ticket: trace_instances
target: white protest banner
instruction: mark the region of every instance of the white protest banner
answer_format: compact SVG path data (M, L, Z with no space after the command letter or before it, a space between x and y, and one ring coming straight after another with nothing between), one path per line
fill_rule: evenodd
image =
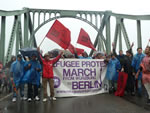
M93 95L108 92L108 83L105 77L106 69L107 68L103 60L85 59L60 59L54 66L54 78L55 96L58 97L63 97L76 96L80 96Z

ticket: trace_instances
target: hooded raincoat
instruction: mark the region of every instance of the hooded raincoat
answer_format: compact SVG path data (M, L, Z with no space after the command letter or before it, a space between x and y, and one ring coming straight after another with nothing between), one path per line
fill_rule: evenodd
M120 70L121 68L121 66L119 61L116 57L115 59L110 59L109 63L108 61L106 76L107 80L117 81L118 79L118 74L117 70Z

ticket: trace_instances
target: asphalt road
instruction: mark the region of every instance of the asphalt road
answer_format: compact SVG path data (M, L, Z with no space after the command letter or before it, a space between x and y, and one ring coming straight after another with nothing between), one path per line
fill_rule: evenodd
M114 96L115 95L105 94L98 94L100 95L87 96L81 97L63 98L57 98L57 101L49 101L45 102L39 101L34 101L30 102L18 100L16 103L11 102L11 97L9 97L0 102L0 113L150 113L150 111L147 111L147 110L128 101L122 98Z

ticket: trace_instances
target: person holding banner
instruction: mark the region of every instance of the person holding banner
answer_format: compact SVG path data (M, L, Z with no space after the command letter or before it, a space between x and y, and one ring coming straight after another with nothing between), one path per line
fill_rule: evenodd
M43 86L44 94L43 102L47 101L47 83L49 83L50 91L50 99L52 100L56 100L56 98L54 96L54 83L53 76L54 78L53 71L53 65L60 59L62 54L63 54L62 50L59 55L55 58L51 60L50 59L49 55L47 52L44 56L44 60L40 53L39 52L39 54L43 64L43 73L42 82ZM36 49L40 52L40 48L38 48Z
M109 81L109 85L110 89L109 87L109 93L111 93L115 91L116 89L118 77L118 73L121 68L120 62L119 61L115 56L114 54L111 54L111 58L108 60L107 61L108 64L107 65L106 79Z

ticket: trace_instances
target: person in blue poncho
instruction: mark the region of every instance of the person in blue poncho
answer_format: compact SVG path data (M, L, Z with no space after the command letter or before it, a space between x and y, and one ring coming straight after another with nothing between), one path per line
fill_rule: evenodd
M142 59L146 56L144 55L146 54L142 53L142 48L137 48L137 54L135 55L134 56L132 60L132 67L134 68L134 72L133 75L136 75L137 71L139 70ZM138 82L137 80L138 84L137 86L138 90L138 96L141 97L142 87L142 80L141 82L142 76L142 72L141 72L138 77Z
M118 78L118 73L121 68L121 66L119 61L115 56L114 54L111 54L111 58L108 60L107 61L107 67L106 78L109 82L109 86L110 86L109 91L111 94L112 90L114 92L116 89L116 85Z
M24 85L21 81L21 80L24 75L24 67L25 61L23 60L21 55L19 55L21 54L17 55L17 60L12 63L10 71L11 73L11 79L13 86L13 97L12 101L15 102L17 98L17 93L20 88L20 92L21 100L25 100L26 98L24 96Z
M34 98L36 101L40 100L39 96L38 95L38 88L40 84L40 76L41 66L38 60L37 61L37 56L34 54L32 54L31 59L26 65L25 67L26 73L27 78L28 76L28 101L30 101Z

